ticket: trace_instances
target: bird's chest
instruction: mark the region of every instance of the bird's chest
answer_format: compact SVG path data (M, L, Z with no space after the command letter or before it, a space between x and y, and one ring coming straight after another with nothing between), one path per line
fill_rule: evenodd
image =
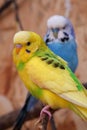
M32 78L29 72L33 73L34 72L30 72L33 70L28 68L31 66L28 65L27 67L27 63L26 66L22 69L24 70L19 71L19 74L22 80L25 85L25 86L29 91L31 94L37 98L41 98L42 94L42 89L35 84L32 80Z
M64 43L54 43L52 44L48 44L48 47L57 55L61 57L65 60L67 61L71 60L72 57L75 50L73 46L73 44L69 44L68 42L68 44Z

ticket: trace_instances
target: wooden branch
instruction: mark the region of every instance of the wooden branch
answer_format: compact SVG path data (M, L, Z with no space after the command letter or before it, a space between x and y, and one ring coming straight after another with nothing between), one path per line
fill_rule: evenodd
M9 0L5 2L0 8L0 14L8 8L13 2L13 0Z
M41 130L47 130L47 126L49 119L48 115L44 114L43 113L43 118L41 122L42 127Z
M5 10L9 8L9 6L13 4L14 5L15 17L16 21L19 26L20 30L24 30L19 16L18 9L18 5L16 1L17 0L9 0L5 2L0 8L0 14L2 14Z
M20 111L20 109L19 109L15 111L14 111L0 117L0 129L3 130L13 126L14 123Z
M19 114L21 109L17 109L19 110L16 110L7 114L0 117L0 130L4 130L8 128L13 126L18 116L18 114ZM29 112L28 113L26 118L25 121L33 119L39 117L40 112L42 108L42 105L38 102L33 109Z
M50 120L52 130L56 130L55 122L53 117L52 115L51 122Z
M14 7L15 13L15 18L17 23L18 23L20 30L24 30L24 29L21 22L18 11L18 5L16 1L17 0L13 0Z
M49 122L49 116L45 113L43 113L41 119L36 123L37 124L35 125L40 124L39 129L42 130L47 130L48 120ZM53 117L50 119L50 121L52 129L52 130L56 130L55 123L53 119ZM57 110L54 110L50 109L50 113L53 115L53 113Z

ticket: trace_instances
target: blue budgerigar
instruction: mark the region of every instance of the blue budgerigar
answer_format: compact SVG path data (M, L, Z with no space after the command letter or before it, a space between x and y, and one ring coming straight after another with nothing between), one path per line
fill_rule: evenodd
M68 64L72 71L75 72L76 69L78 64L77 47L76 42L74 30L72 25L68 18L62 17L64 16L55 15L51 17L50 17L47 22L47 32L44 38L44 40L49 48L57 55L58 55L68 62ZM34 97L28 95L26 99L25 103L20 113L16 122L16 126L15 124L14 130L20 130L21 127L24 122L24 120L26 116L28 111L30 111L32 107L36 104L38 100Z
M47 28L48 26L47 32L44 38L45 41L48 47L57 55L58 55L68 62L68 66L70 67L73 72L75 72L76 69L78 64L77 48L77 46L75 36L75 34L72 24L69 20L69 19L62 16L57 15L53 15L55 16L50 17L47 22Z

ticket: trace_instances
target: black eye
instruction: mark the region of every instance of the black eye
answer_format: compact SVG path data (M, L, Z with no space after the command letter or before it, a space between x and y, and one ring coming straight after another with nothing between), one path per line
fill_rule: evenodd
M27 42L27 46L28 46L32 43L29 42Z
M62 28L65 29L65 26Z

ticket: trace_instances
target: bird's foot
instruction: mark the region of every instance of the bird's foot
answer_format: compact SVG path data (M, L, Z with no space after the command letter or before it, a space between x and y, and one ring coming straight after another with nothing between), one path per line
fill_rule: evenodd
M50 120L52 116L50 110L49 112L50 106L49 105L45 106L41 111L40 116L41 119L43 117L43 113L44 114L48 115L49 119Z
M52 116L50 110L49 112L50 106L46 105L48 106L46 106L41 110L40 115L40 119L34 124L36 125L42 122L43 122L43 120L47 118L48 115L48 120L50 120Z

